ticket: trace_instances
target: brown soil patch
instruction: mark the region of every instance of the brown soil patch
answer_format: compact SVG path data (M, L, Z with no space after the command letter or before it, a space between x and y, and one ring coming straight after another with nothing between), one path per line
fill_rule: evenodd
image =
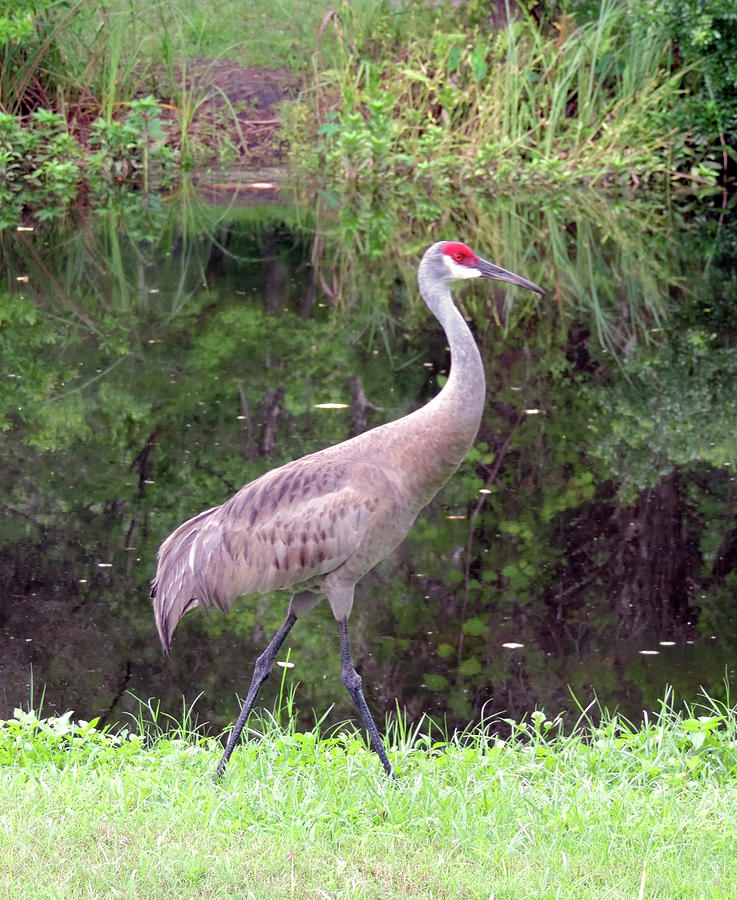
M290 70L249 67L227 60L201 60L189 64L185 83L197 107L193 116L190 132L200 144L212 148L214 156L220 156L225 149L238 155L231 163L257 169L277 165L283 157L284 147L278 136L280 104L296 98L300 87L299 79Z

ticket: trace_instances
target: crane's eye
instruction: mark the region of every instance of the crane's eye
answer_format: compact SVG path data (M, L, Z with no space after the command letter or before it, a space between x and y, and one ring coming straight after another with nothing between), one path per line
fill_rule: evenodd
M443 252L455 263L464 266L473 266L476 259L475 254L465 245L459 242L446 242L443 246Z

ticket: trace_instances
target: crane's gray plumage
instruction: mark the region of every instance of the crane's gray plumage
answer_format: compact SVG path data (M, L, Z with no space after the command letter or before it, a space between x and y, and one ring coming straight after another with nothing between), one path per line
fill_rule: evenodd
M361 683L350 657L347 625L357 581L402 541L420 511L460 465L476 438L485 400L485 378L480 354L468 326L453 303L449 285L453 279L489 277L542 293L541 288L476 256L462 243L440 241L425 251L417 273L421 294L446 333L451 353L451 372L445 387L430 403L411 414L273 470L245 485L223 505L208 509L181 525L161 544L152 592L155 619L162 644L168 653L173 632L182 615L200 604L227 612L238 596L284 589L293 591L287 618L257 663L249 691L217 771L221 775L254 703L259 687L269 674L278 649L297 618L326 596L339 625L341 639L342 677L368 729L373 746L390 776L393 772L362 694Z

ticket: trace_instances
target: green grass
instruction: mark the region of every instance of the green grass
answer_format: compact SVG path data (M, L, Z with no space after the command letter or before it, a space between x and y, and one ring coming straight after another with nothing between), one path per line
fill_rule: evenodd
M266 722L262 738L238 749L220 786L210 780L221 745L185 728L145 735L143 724L116 737L66 718L41 720L23 712L0 728L1 829L0 884L8 897L39 898L119 897L390 898L716 898L733 896L737 810L737 718L735 710L707 699L702 708L676 714L666 701L660 714L637 727L608 714L596 726L582 723L568 735L541 713L513 726L506 741L478 731L452 740L435 740L394 724L386 740L399 773L396 786L384 778L376 758L351 729L327 736Z
M93 106L109 118L120 104L152 89L152 80L166 90L167 83L196 60L231 60L244 66L275 66L301 70L307 68L315 49L315 41L326 14L337 7L331 0L263 0L259 3L245 3L241 0L223 0L215 7L206 0L110 0L104 4L81 0L60 4L59 0L16 0L6 16L0 4L0 106L8 112L19 112L21 107L57 104L63 112L71 106ZM368 30L386 7L382 0L358 0L350 7ZM321 41L327 53L332 42L330 32Z

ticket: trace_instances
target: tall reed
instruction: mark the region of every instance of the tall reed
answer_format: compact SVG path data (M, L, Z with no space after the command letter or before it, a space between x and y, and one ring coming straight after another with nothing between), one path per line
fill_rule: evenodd
M677 167L691 163L690 149L675 135L668 116L677 101L681 72L672 71L671 49L666 37L616 0L602 0L597 20L581 25L565 15L554 28L539 23L523 10L491 37L486 26L460 32L449 29L446 18L438 18L435 29L411 34L401 42L378 35L361 48L345 30L338 35L335 68L320 73L313 90L305 95L302 127L310 115L321 140L316 151L292 130L295 165L341 195L375 189L387 202L409 184L435 199L435 209L470 183L507 184L592 183L626 186L670 178Z

